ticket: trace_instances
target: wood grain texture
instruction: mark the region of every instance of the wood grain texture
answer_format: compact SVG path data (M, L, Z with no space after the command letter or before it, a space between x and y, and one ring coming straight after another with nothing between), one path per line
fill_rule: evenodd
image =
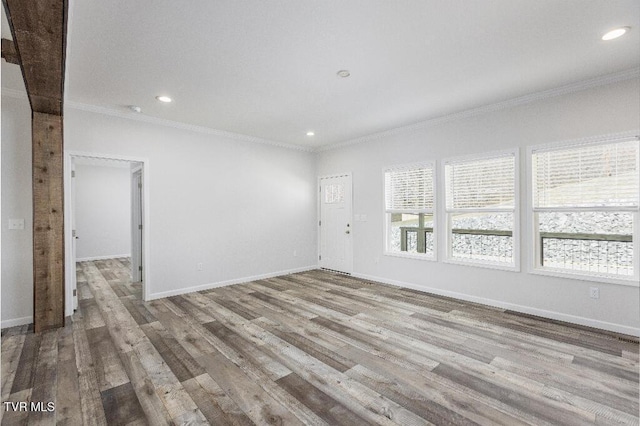
M119 425L209 424L218 425L285 424L330 425L386 424L391 425L639 425L638 344L630 337L514 313L322 271L306 272L143 303L137 286L130 281L127 258L79 263L77 273L83 284L79 308L68 327L32 334L26 326L2 330L2 400L51 399L57 404L55 413L3 412L2 424Z
M1 42L1 46L2 58L6 60L8 64L9 63L13 64L20 65L20 60L16 49L13 40L2 38Z
M63 109L63 101L67 26L68 4L67 0L3 0L13 39L21 66L23 77L31 105L33 111L61 116Z
M2 0L13 40L2 40L2 52L7 61L20 64L25 86L32 110L32 153L33 223L34 330L39 332L64 326L64 273L63 156L63 108L68 4L68 0Z
M62 116L34 112L32 118L32 128L33 144L32 148L33 168L32 182L33 190L33 248L34 304L34 327L36 332L64 326L64 295L65 291L64 266L63 149Z
M9 397L21 357L27 326L21 326L2 330L1 355L0 354L1 364L2 379L1 392L1 401L7 401ZM0 409L0 422L1 422L5 411Z

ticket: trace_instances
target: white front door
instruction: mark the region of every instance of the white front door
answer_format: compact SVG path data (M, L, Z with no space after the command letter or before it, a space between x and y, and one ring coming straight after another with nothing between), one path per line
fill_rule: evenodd
M320 177L320 220L319 224L320 230L320 247L319 267L347 273L352 273L352 181L350 173L328 177Z

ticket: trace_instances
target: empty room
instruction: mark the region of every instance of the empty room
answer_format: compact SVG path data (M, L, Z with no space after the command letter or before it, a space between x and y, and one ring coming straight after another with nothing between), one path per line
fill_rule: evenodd
M640 3L635 0L493 0L193 1L3 0L1 87L1 425L640 425Z

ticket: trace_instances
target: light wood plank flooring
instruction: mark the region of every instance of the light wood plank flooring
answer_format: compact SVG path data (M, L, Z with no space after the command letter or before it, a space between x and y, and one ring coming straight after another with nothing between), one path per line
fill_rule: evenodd
M127 258L82 263L78 265L79 309L63 329L36 334L27 326L2 330L2 401L55 401L55 412L0 411L3 424L116 425L198 425L301 424L322 425L408 425L525 424L538 425L639 424L639 345L621 336L384 285L322 271L312 271L142 303L139 283L130 283Z

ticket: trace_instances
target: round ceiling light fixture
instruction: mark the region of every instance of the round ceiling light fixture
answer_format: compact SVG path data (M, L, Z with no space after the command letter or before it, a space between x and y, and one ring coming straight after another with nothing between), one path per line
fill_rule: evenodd
M128 108L132 111L136 113L141 113L141 107L134 105L130 105Z
M171 98L167 96L162 95L160 96L156 96L156 99L161 102L165 103L169 103L173 101L172 100Z
M311 137L315 135L316 134L312 131L309 131L305 134L310 137Z
M350 76L350 71L348 70L340 70L336 73L338 77L345 78L346 78Z
M627 26L614 29L610 31L609 31L602 36L602 40L607 41L615 39L620 37L626 33L630 30L630 27Z

